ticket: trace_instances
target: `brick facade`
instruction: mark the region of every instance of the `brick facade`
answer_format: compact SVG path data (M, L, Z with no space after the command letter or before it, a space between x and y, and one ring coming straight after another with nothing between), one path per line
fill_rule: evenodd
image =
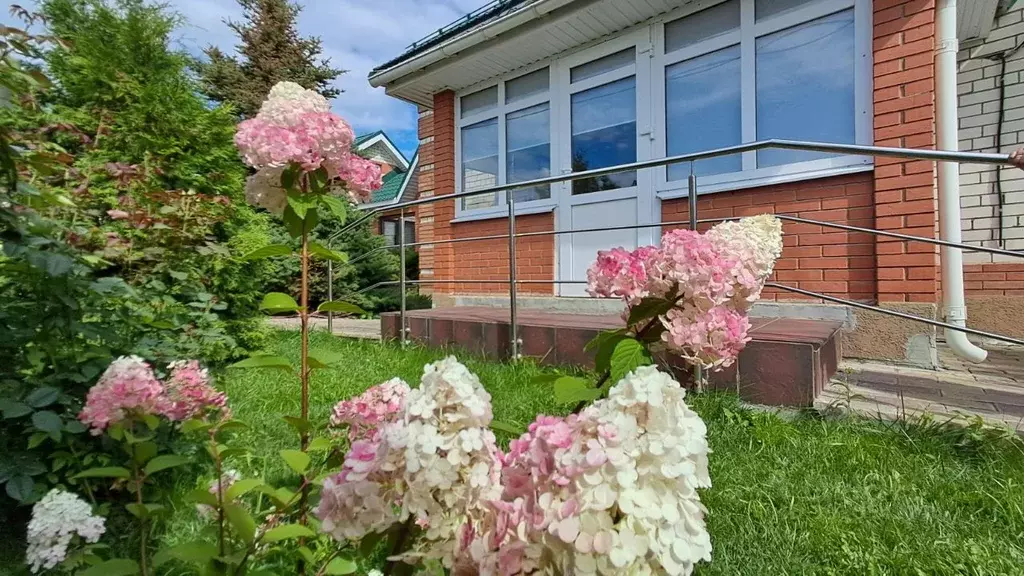
M937 195L934 162L878 158L873 171L794 183L712 194L700 198L700 217L724 217L773 212L928 237L937 236ZM785 249L775 276L780 283L862 301L933 304L939 301L939 256L935 246L786 222ZM873 5L873 134L876 145L916 148L935 147L934 94L935 0L874 0ZM455 192L455 138L454 93L447 91L434 95L433 110L420 110L420 198ZM505 280L508 274L507 244L503 239L480 242L428 245L421 248L421 279ZM420 242L506 233L506 219L453 223L455 204L450 200L419 207L417 236ZM1024 270L986 261L966 268L966 287L970 295L1020 295L1024 289ZM556 237L542 236L520 241L518 269L520 279L543 280L556 278ZM992 205L985 197L991 179L965 169L965 208ZM439 293L504 293L508 288L500 284L437 284L432 288ZM551 214L520 217L519 231L551 230L555 224ZM661 202L662 221L686 221L686 199ZM1024 60L1023 51L1007 63L1009 76L1022 87L1010 98L1024 98ZM1024 173L1003 174L1008 194L1024 194ZM523 294L554 295L551 285L522 285ZM972 239L968 232L985 223L965 212L965 238ZM797 294L766 291L765 298L782 300L801 299ZM1018 144L1017 133L1024 135L1023 126L1012 128L1013 139L1004 136L1004 143ZM1014 108L1012 121L1024 122L1024 103ZM978 71L982 80L991 76L988 63ZM970 139L971 150L990 141ZM968 135L978 131L965 125ZM990 129L977 125L983 135ZM1023 228L1017 221L1015 235Z
M785 222L784 227L784 250L772 279L784 284L839 297L865 301L875 300L877 292L875 273L875 243L871 234L850 232L801 223ZM873 179L871 172L856 174L703 196L699 198L697 211L700 218L725 218L770 213L788 214L805 218L870 228L874 222ZM662 222L683 222L689 219L688 200L682 199L662 202ZM762 298L769 300L797 300L805 297L789 292L766 289Z

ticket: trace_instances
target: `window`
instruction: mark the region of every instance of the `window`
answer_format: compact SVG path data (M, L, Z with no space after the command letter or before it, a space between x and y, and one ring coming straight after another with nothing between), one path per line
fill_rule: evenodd
M858 128L858 119L869 119L866 110L858 110L858 91L869 93L870 73L858 69L858 53L871 51L859 35L870 30L870 9L864 23L858 21L858 0L728 0L663 24L663 53L653 73L655 82L664 82L664 154L679 155L771 138L844 143L858 143L858 134L869 144L870 126ZM782 150L764 150L693 162L692 170L708 184L770 179L871 163L864 158ZM692 166L677 165L666 168L662 189L681 189Z
M634 162L637 158L636 101L635 77L632 76L574 94L571 98L571 139L572 171L576 172ZM604 176L572 181L572 194L580 194L627 187L636 185L636 171L631 171Z
M392 246L399 245L401 240L398 226L399 220L396 218L382 218L380 221L380 233L385 239L387 246ZM404 221L405 233L405 244L415 243L415 220L408 218Z
M461 189L468 192L507 183L513 183L551 176L551 121L549 97L550 71L546 67L460 97L459 134L460 140ZM465 211L495 209L504 203L505 193L491 193L462 198L462 207ZM510 191L517 202L545 201L551 197L550 187L546 185Z

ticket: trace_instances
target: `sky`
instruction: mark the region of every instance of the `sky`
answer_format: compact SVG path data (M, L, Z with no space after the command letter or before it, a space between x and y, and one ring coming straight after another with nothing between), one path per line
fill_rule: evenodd
M488 2L481 0L300 0L301 11L298 21L299 33L304 36L319 36L323 43L323 56L330 58L332 66L348 70L335 81L336 86L345 91L333 101L334 111L348 120L358 135L383 129L409 158L418 144L416 107L385 95L383 88L373 89L367 81L368 71L402 53L408 45ZM214 45L232 54L238 39L225 24L224 19L241 20L241 10L235 0L162 0L188 21L177 33L177 46L199 56L206 45ZM22 1L27 9L32 1ZM4 23L10 18L4 14Z

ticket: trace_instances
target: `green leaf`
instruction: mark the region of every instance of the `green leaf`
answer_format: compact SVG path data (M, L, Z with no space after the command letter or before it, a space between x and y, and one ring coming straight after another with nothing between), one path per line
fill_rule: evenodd
M274 314L299 311L300 307L290 295L278 292L272 292L265 295L260 305L260 309L268 312Z
M78 420L70 420L65 423L65 431L71 434L80 434L86 431L87 427Z
M235 482L230 486L226 492L226 498L228 501L232 501L236 499L263 484L261 479L248 478L250 479L242 479Z
M216 507L218 503L215 495L209 492L208 488L197 488L188 493L186 500L199 504L204 504L212 507Z
M88 469L72 477L73 479L86 478L128 478L131 476L131 472L127 469L122 467L99 467Z
M217 428L221 431L228 431L238 429L248 429L249 425L241 421L237 420L229 420L219 424Z
M304 220L297 215L289 204L285 209L283 215L283 220L286 228L289 234L292 238L299 238L302 236L304 229Z
M318 307L317 311L357 315L364 315L368 313L365 310L354 304L347 302L337 300L333 301L325 302Z
M315 564L315 556L310 548L306 546L302 546L297 549L299 554L307 564L311 565Z
M97 564L77 573L77 576L131 576L139 573L139 564L134 560L123 558L117 559L113 559Z
M507 433L515 437L521 436L526 430L520 426L516 426L497 420L492 420L489 427L493 430Z
M328 260L332 260L338 262L348 262L348 255L342 252L335 251L315 242L309 242L308 246L310 253L323 259Z
M2 411L5 419L11 419L20 417L28 414L32 412L32 409L27 405L20 402L10 401L4 401L0 406L0 411Z
M290 189L287 193L287 201L288 205L299 219L305 219L308 211L316 206L316 199L314 195L305 193L300 190Z
M326 570L326 574L335 575L345 575L353 573L357 570L357 564L350 559L341 557L336 557L328 563Z
M163 511L165 508L163 505L150 503L146 504L131 503L125 505L125 508L134 516L141 519L144 519Z
M600 396L601 391L591 387L586 380L577 377L563 376L554 382L554 392L555 400L560 403L575 403L594 400Z
M288 359L281 356L277 356L268 354L258 354L241 361L235 363L229 366L229 368L274 368L292 371L293 369Z
M45 432L36 432L30 436L29 440L27 444L27 448L31 450L37 447L50 436Z
M345 356L341 354L321 351L316 353L310 352L308 355L309 367L316 369L321 369L334 367L345 360Z
M301 169L294 165L291 165L282 172L281 177L281 185L286 191L294 189L299 180Z
M154 458L145 466L144 471L148 476L170 468L186 464L191 460L183 456L170 454L158 456Z
M321 204L327 208L335 217L342 222L339 223L343 226L348 215L348 211L345 203L337 197L330 195L322 195L320 199Z
M302 451L296 450L283 450L279 453L289 467L298 474L301 475L306 471L310 463L310 456Z
M51 411L46 410L35 412L32 416L32 424L38 429L50 433L59 433L63 427L63 423L59 415Z
M624 336L627 334L627 329L619 329L615 330L605 331L600 332L584 346L584 351L588 352L592 351L599 350L601 345L606 339Z
M35 408L42 408L54 403L58 399L60 392L57 388L46 386L42 386L34 390L27 395L24 400L25 403Z
M611 354L610 360L611 378L610 382L615 383L623 376L641 366L651 364L653 361L649 352L643 344L633 338L626 338L617 342Z
M212 427L213 425L197 418L193 418L185 421L181 424L180 428L183 433L189 433L201 431L205 431Z
M321 451L333 449L333 445L330 439L323 437L312 439L307 448L307 451Z
M386 534L385 532L373 532L365 536L360 540L358 548L360 554L365 557L372 555L381 541L385 538Z
M298 524L288 524L276 527L266 532L263 538L264 542L272 543L284 540L305 537L311 537L315 535L309 528Z
M638 323L666 313L675 305L674 300L670 300L665 298L649 296L644 298L638 303L631 307L629 317L627 321L627 326L633 326Z
M246 261L250 261L259 260L271 257L286 256L292 253L292 249L290 246L282 244L278 244L274 245L268 245L250 252L242 256L239 260Z
M611 369L611 356L619 342L627 338L626 334L610 334L601 341L595 356L595 369L600 373Z
M252 543L255 537L256 525L250 514L243 508L237 504L227 503L224 509L225 515L240 538L248 543Z
M291 416L284 416L281 418L300 434L308 433L311 427L309 422L299 417Z
M24 474L20 474L10 478L7 482L6 487L6 493L12 498L20 502L27 502L32 496L35 483L33 479L29 476Z
M152 459L156 455L158 450L157 446L154 442L149 441L136 444L133 447L133 452L132 456L134 461L140 465L144 465Z
M308 210L303 224L307 233L311 232L318 225L319 220L318 212L314 203Z
M153 566L158 567L170 560L174 559L198 565L204 565L217 556L218 551L215 545L211 543L197 541L182 544L159 551L153 558Z

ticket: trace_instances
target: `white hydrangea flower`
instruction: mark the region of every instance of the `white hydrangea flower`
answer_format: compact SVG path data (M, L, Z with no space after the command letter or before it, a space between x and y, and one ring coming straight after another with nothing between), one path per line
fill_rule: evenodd
M247 178L245 190L246 199L249 204L261 207L272 213L279 215L283 213L287 205L287 193L281 185L281 179L283 168L264 168Z
M300 84L285 81L277 83L270 91L267 98L263 103L257 117L275 125L292 127L299 124L299 118L302 114L317 112L330 112L330 103L320 94L312 90L305 89Z
M90 505L74 494L54 488L33 506L32 517L28 526L26 561L33 573L54 568L66 558L69 545L76 534L87 543L96 543L105 530L104 518L93 515Z

